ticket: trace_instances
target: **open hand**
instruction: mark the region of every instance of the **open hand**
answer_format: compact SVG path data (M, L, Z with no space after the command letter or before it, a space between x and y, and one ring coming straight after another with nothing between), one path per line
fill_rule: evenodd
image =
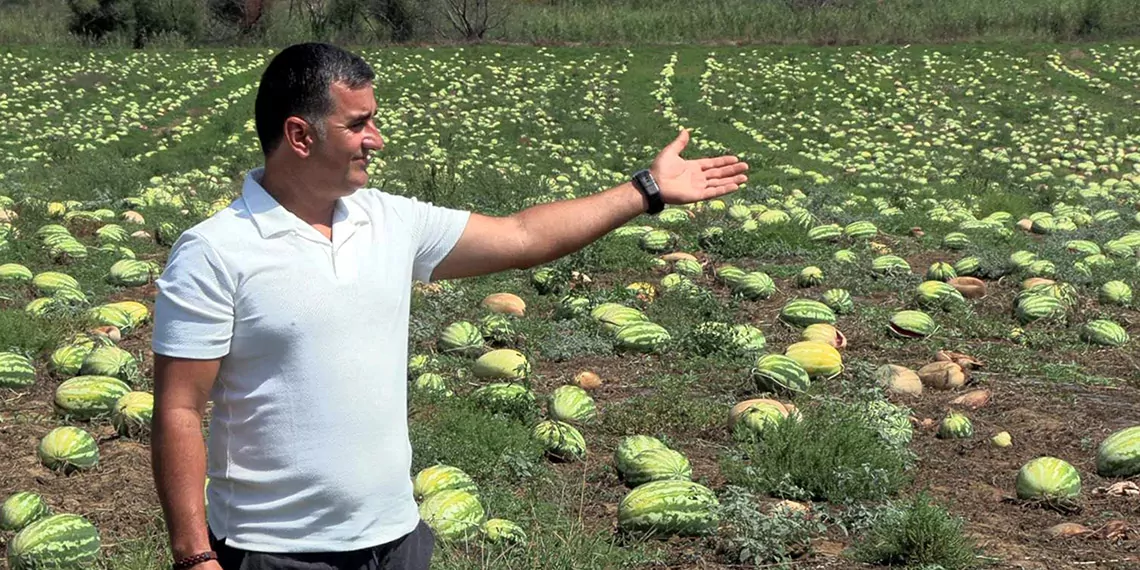
M683 129L676 139L664 148L653 162L649 170L660 188L663 201L668 204L686 204L716 198L737 190L748 178L743 174L748 168L747 163L742 162L735 156L727 155L716 157L696 159L684 159L679 155L689 141L690 134L688 129Z

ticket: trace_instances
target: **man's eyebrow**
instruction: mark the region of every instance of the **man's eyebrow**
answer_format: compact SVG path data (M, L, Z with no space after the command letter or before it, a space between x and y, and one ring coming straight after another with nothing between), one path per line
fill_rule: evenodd
M349 117L349 122L353 123L365 120L371 117L375 117L378 113L378 109L371 112L358 113L353 115Z

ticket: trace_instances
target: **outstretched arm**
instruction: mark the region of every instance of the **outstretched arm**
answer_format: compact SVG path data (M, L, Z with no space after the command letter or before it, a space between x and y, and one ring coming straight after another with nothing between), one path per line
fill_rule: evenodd
M525 269L554 260L581 249L644 212L648 206L645 199L631 182L626 183L590 196L533 206L507 217L494 217L472 213L465 229L452 251L435 269L432 280L484 275L508 269ZM666 204L686 204L715 198L737 190L748 178L743 174L749 166L732 155L686 160L679 155L689 141L689 130L684 130L655 159L650 169Z

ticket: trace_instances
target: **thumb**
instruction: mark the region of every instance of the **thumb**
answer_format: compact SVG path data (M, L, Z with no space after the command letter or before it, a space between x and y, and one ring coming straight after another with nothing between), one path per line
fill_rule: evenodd
M681 151L685 148L690 138L690 134L688 129L682 129L678 135L666 148L666 150L679 155Z

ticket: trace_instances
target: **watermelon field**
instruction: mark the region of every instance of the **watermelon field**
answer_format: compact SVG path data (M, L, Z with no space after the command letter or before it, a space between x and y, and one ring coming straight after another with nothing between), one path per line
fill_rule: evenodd
M387 144L371 164L371 187L500 216L539 203L582 196L622 183L686 127L693 133L685 158L732 153L750 164L748 183L731 196L634 220L579 252L541 267L413 287L408 376L407 381L416 501L438 539L433 569L742 568L1140 568L1140 311L1140 47L1124 44L1016 46L772 47L454 47L363 49L377 73L378 126ZM154 283L178 234L238 198L244 173L261 161L252 112L259 74L275 52L264 49L113 51L0 48L0 368L0 565L12 570L91 568L149 570L169 567L169 548L149 463Z

